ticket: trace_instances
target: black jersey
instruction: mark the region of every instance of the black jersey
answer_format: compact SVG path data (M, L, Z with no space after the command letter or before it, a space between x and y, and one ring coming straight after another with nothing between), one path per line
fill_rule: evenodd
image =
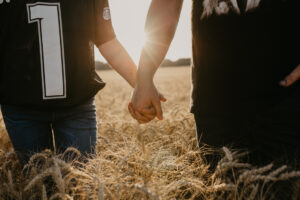
M94 45L100 45L116 37L111 26L109 9L107 0L42 0L38 1L34 0L1 0L0 5L0 104L16 105L42 109L50 109L70 107L79 104L95 95L105 84L95 72L94 61Z
M254 114L279 103L289 96L296 92L300 93L300 81L289 88L284 88L280 87L279 82L285 78L295 67L300 64L300 55L298 49L300 42L300 14L298 10L299 4L299 0L265 0L257 1L249 0L245 2L260 2L258 6L247 11L246 5L239 7L245 7L237 11L236 6L228 3L229 1L223 1L223 8L210 9L204 10L203 0L193 0L192 26L193 36L193 66L192 70L193 84L193 97L192 112L197 112L205 115Z

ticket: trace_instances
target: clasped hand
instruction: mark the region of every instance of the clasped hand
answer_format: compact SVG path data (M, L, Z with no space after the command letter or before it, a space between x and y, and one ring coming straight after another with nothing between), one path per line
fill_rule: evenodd
M165 102L167 100L166 99L163 95L159 93L155 86L153 82L149 83L144 83L139 85L137 84L133 92L131 101L128 105L128 107L129 111L133 118L134 118L141 124L147 123L154 119L156 117L161 120L163 119L163 113L161 105L161 102Z

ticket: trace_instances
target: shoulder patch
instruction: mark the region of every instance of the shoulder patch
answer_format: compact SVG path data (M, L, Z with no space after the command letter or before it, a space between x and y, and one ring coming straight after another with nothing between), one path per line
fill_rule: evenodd
M108 7L104 7L103 10L103 16L104 20L110 20L111 18L110 8Z

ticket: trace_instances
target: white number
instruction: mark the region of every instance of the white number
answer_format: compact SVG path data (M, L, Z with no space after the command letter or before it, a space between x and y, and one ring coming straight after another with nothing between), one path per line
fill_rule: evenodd
M29 23L38 23L39 39L40 48L41 66L41 71L43 91L43 100L52 99L57 99L66 98L66 88L65 71L64 48L62 28L61 11L60 7L60 3L44 3L38 2L34 4L27 4L28 19Z

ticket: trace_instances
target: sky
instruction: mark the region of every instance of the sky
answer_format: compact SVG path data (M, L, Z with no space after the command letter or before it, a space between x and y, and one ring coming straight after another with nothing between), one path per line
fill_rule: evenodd
M144 39L144 27L147 13L151 0L109 0L110 4L113 25L118 39L126 49L137 64L140 56L141 49ZM190 27L191 25L190 20L191 0L184 0L184 3L177 31L166 58L170 59L174 61L181 58L191 57L191 36ZM96 60L105 61L97 49L95 49Z

